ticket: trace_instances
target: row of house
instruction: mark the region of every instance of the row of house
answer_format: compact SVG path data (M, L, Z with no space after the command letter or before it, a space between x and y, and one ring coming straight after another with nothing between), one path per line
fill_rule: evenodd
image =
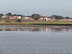
M6 18L13 19L21 19L27 21L34 21L36 20L29 16L21 17L23 16L9 16L5 15L1 17L3 18L2 19ZM36 21L55 21L57 19L53 18L46 17L42 18L40 18Z
M72 18L67 19L63 18L64 19L55 20L58 21L72 21Z
M6 15L2 16L2 19L6 18L13 19L21 19L25 21L35 21L35 19L31 18L33 17L27 16L23 17L19 15L17 16L9 16ZM67 18L59 19L52 18L46 17L42 17L44 18L40 18L36 21L72 21L72 18L71 18L65 19Z
M54 18L44 17L45 18L40 18L36 21L56 21L56 19ZM36 20L31 17L25 17L21 19L28 20L29 20L33 21Z

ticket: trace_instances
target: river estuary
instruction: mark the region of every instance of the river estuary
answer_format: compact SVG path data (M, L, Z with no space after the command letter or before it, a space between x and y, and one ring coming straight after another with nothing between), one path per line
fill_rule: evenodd
M0 54L72 54L72 27L66 26L46 26L34 25L36 26L31 25L27 26L28 25L23 26L25 25L0 25Z

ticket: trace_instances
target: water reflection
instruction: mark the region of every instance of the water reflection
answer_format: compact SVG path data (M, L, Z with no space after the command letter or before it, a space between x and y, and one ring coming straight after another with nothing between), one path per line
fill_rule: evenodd
M44 32L51 31L55 32L66 31L72 31L72 27L62 26L22 26L16 25L18 26L13 25L9 26L5 25L1 25L3 26L0 26L0 31L32 31L30 32L37 31L46 31Z
M2 25L4 26L0 26L0 31L6 31L4 32L0 32L0 54L70 54L68 53L72 54L72 33L71 35L72 31L72 27L62 26L37 26L39 25L35 26L22 26L16 25L18 26L14 25L8 26L6 25ZM5 32L7 31L32 31L30 32ZM39 31L45 31L43 32L38 32ZM37 32L33 32L33 31L37 31ZM52 32L47 32L50 31ZM65 32L68 31L70 32ZM60 33L57 33L58 32Z

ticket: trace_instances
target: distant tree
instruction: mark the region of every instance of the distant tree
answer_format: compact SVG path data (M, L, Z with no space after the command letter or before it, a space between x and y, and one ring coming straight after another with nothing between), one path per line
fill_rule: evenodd
M24 17L24 15L16 14L11 15L14 16L19 16Z
M33 14L31 17L36 20L38 20L40 17L40 15L38 14Z
M52 15L51 18L59 19L63 19L63 17L58 15Z
M65 19L70 19L70 17L65 17Z
M0 19L3 15L4 14L0 14Z
M8 13L5 15L12 16L12 13Z

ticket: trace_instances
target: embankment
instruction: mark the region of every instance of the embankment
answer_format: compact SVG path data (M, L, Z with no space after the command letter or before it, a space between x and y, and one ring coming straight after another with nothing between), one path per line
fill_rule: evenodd
M72 26L72 24L53 24L41 23L0 23L0 25L45 25L56 26Z

